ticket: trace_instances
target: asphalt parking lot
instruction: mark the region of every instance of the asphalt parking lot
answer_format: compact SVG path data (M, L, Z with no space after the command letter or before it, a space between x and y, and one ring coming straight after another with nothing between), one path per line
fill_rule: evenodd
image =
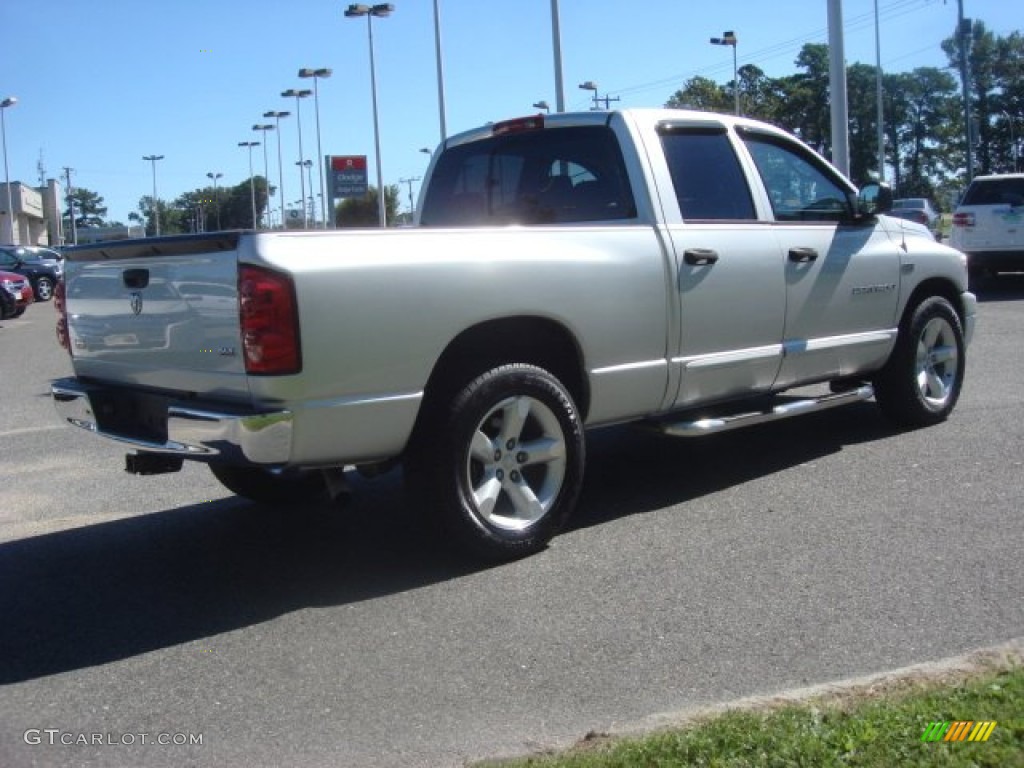
M923 431L895 431L871 403L686 443L619 427L590 434L587 481L574 525L539 556L493 568L476 568L426 544L396 471L374 482L356 480L356 497L346 510L302 509L266 511L231 496L199 465L172 475L138 478L123 473L123 450L58 422L48 397L48 380L71 373L66 355L54 342L52 305L32 305L22 319L0 322L0 740L0 765L10 766L456 766L472 759L567 745L590 731L654 722L677 709L903 667L1024 636L1022 478L1024 474L1024 275L985 284L963 398L949 422Z

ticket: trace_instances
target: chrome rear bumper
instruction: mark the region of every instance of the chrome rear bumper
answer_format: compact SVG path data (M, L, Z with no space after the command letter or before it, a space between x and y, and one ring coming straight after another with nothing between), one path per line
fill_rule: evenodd
M101 394L116 406L118 399L111 389L70 378L51 382L51 392L57 412L65 422L142 451L170 454L193 460L222 461L237 464L282 465L287 463L291 455L293 423L292 413L287 410L257 413L231 412L227 410L211 409L169 402L165 410L166 440L158 441L105 428L94 406L94 398Z

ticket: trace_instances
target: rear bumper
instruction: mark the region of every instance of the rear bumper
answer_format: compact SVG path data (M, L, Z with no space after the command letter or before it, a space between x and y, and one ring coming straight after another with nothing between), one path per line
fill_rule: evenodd
M208 408L166 400L155 415L164 421L160 436L131 434L126 429L109 426L103 414L112 407L135 408L110 388L70 378L51 382L51 392L57 412L65 422L139 450L174 455L193 460L265 466L286 464L291 456L293 429L293 414L287 410L255 413L249 412L234 412L219 408ZM122 425L126 423L123 414L112 418ZM148 415L153 418L152 406Z

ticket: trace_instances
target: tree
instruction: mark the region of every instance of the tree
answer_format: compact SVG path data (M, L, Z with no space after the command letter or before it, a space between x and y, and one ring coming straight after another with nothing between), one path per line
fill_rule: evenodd
M692 109L724 113L733 113L734 104L731 94L726 92L724 88L708 78L698 76L686 81L681 89L671 96L665 106L669 108L677 108Z
M246 179L234 187L210 186L183 193L167 209L161 208L161 216L166 215L170 226L169 233L176 226L180 232L207 232L222 229L252 229L252 199L250 189L250 181ZM255 192L257 228L262 227L268 198L266 179L261 176L253 176L253 181ZM147 233L150 229L148 197L144 197L140 203L140 209L147 217ZM161 230L163 234L165 219L161 217Z
M996 37L981 21L975 21L969 39L968 61L969 69L968 95L972 120L972 137L976 143L973 149L977 163L976 173L981 174L1011 170L1013 151L1010 139L1010 118L1019 117L1024 106L1024 39L1018 31L1005 38ZM952 67L959 69L961 40L958 35L943 41L942 48L947 55ZM964 142L962 128L958 134L958 143L962 153ZM962 104L960 122L962 126Z
M360 198L347 198L336 205L335 210L335 222L337 227L342 228L367 227L376 227L379 223L377 187L369 186L367 194ZM399 204L399 189L397 185L386 185L385 190L385 205L387 221L393 224L397 219L397 215Z
M77 227L101 227L106 225L105 217L108 209L104 204L104 198L97 193L84 187L77 187L70 193L70 198L73 202L75 217L75 223ZM66 225L70 229L70 218L71 214L69 209L65 209L64 216Z
M178 208L169 206L168 202L158 199L156 205L160 223L160 235L178 234L188 232L189 228L184 212ZM156 234L155 222L153 215L152 197L147 195L139 199L138 206L138 212L131 212L128 216L129 221L144 224L146 235L151 236Z

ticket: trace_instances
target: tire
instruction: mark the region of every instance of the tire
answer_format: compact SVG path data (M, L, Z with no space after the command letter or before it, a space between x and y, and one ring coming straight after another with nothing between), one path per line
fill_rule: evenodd
M48 301L53 297L54 287L54 282L48 277L43 276L37 279L34 287L34 291L36 300L41 302Z
M582 485L586 442L579 413L570 395L553 375L533 365L511 364L492 369L467 384L435 418L427 418L416 443L409 473L417 478L443 535L463 551L489 561L505 561L537 553L563 527L574 507Z
M0 320L15 317L17 308L15 299L0 285Z
M209 468L217 480L231 492L261 504L279 506L277 505L315 502L326 498L326 490L324 482L319 472L280 471L253 467L243 467L219 464L210 464Z
M954 308L945 298L934 296L923 300L912 310L901 325L896 345L890 358L874 383L876 400L886 417L898 424L911 427L929 426L943 421L950 415L960 395L964 378L966 358L961 322Z

